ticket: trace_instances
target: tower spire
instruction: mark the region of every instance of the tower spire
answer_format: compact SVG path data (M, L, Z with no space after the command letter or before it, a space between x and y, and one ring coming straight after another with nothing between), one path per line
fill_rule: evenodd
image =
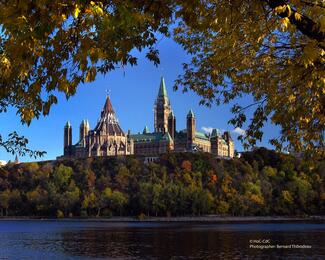
M103 108L101 112L101 116L98 121L97 124L94 129L97 133L104 133L105 135L109 135L114 136L115 134L119 136L124 136L124 133L119 125L118 121L109 96L106 96L106 100Z
M109 95L106 96L106 101L103 109L104 113L110 113L114 114L115 112L114 113L113 107L111 103Z
M68 121L65 126L64 129L64 155L69 155L71 151L70 150L72 143L72 128L70 122Z
M158 95L158 97L168 97L164 78L163 75L161 78L159 90Z
M161 79L157 98L155 102L154 114L155 122L155 132L159 132L166 133L168 130L168 117L171 111L171 108L169 100L167 94L167 92L164 78L162 76Z
M191 150L192 148L193 143L195 139L196 131L195 121L195 117L193 112L192 109L188 112L187 117L187 149Z

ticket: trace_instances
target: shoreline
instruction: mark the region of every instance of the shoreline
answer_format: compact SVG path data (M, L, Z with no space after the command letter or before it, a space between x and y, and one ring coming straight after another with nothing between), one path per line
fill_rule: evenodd
M88 218L62 218L34 217L0 217L0 221L69 221L73 222L77 221L84 222L170 222L199 223L252 223L256 222L260 223L271 222L293 222L314 221L325 222L325 216L308 216L304 217L294 216L236 216L238 217L230 216L200 216L170 217L148 217L144 219L139 219L136 217L126 217L94 218L96 217Z

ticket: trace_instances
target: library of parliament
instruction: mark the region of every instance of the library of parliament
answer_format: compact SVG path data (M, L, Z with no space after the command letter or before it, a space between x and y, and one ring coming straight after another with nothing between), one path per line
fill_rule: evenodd
M91 130L88 120L83 120L80 125L79 132L79 141L75 144L72 143L72 126L68 121L64 128L64 154L61 158L80 158L102 156L135 155L139 155L151 158L157 157L161 154L168 152L195 152L200 151L214 154L219 157L223 157L234 158L234 143L228 130L222 134L218 129L214 129L210 134L203 133L196 130L195 115L191 109L186 116L186 128L182 130L177 131L176 126L176 118L171 107L170 101L167 94L164 78L161 78L159 89L154 108L154 132L150 132L146 126L142 133L132 134L129 130L126 134L120 126L109 96L106 97L106 100L97 124L93 130Z

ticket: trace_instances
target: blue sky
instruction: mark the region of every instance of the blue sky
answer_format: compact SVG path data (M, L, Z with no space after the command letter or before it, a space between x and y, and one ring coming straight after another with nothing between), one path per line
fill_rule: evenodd
M233 126L226 124L231 117L230 106L222 106L209 108L199 105L200 98L193 92L184 93L180 90L174 92L172 88L174 80L182 73L182 63L190 60L182 48L169 39L164 39L159 42L161 64L158 68L144 58L144 54L139 54L138 66L123 69L119 69L104 76L99 75L94 82L81 85L75 95L67 101L64 95L59 95L59 101L57 105L52 106L49 116L33 120L29 127L21 124L15 110L11 109L6 113L0 113L0 133L5 139L10 132L15 130L29 139L29 148L48 152L43 158L37 160L51 160L63 154L63 128L66 121L70 121L73 128L73 143L77 142L79 135L79 125L84 118L89 120L91 129L95 126L104 102L107 88L111 91L111 100L121 126L125 133L129 128L133 134L143 130L146 124L152 132L153 128L153 111L154 103L158 90L161 76L164 76L169 97L176 117L178 130L186 128L186 115L190 108L194 111L196 118L196 129L200 132L204 128L214 127L224 130L234 131ZM267 124L264 128L264 138L258 145L271 148L267 140L279 134L278 128ZM14 156L8 153L0 147L0 160L13 160ZM232 133L236 150L241 151L242 147L236 133ZM19 161L35 161L34 158L24 157ZM241 104L249 104L249 98L241 100Z

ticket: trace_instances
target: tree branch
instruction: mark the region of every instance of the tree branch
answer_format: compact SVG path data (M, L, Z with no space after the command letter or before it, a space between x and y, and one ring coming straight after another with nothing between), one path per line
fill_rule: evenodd
M9 153L14 154L12 155L17 154L21 156L23 156L27 155L35 158L44 156L47 153L44 151L34 151L28 148L27 149L28 140L24 136L20 136L14 131L14 132L9 134L9 138L7 140L3 140L1 134L0 137L0 147L2 147Z
M314 3L316 2L310 2L301 0L299 1L307 5L311 6L315 6L323 8L325 8L325 2L317 3L319 2Z
M312 39L316 40L321 43L323 43L325 39L325 32L321 31L320 30L320 25L305 15L299 13L295 10L291 9L291 11L290 12L289 8L285 8L285 10L277 14L282 18L288 18L291 24L295 25L298 30L303 34ZM283 6L287 6L287 2L283 0L265 0L265 1L269 6L271 8L274 10L275 8ZM296 14L300 14L300 18L298 20Z

